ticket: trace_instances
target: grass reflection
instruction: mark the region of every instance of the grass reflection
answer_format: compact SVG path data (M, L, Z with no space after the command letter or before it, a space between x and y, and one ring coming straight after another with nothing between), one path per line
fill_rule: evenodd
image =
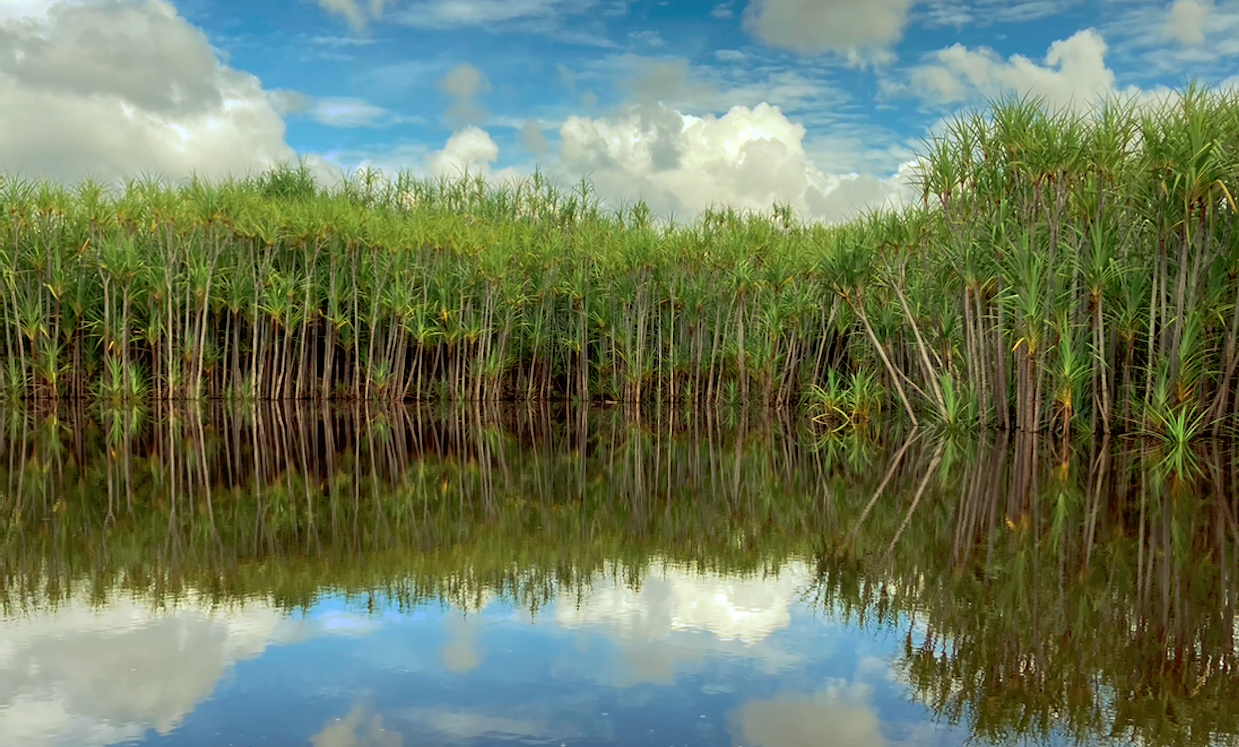
M818 562L805 598L822 613L854 624L890 628L905 640L895 667L913 697L988 743L1066 735L1080 742L1116 737L1166 745L1201 745L1239 735L1239 678L1235 678L1236 457L1222 442L1197 441L1190 445L1115 439L1069 445L1022 435L983 440L884 429L822 437L812 422L736 411L634 416L621 410L553 410L548 406L529 409L282 409L4 412L0 469L0 604L8 617L55 605L85 586L99 605L127 593L159 604L190 591L224 605L256 598L289 609L307 607L326 594L346 593L372 610L445 602L471 612L497 596L535 613L554 601L581 597L598 579L638 587L649 568L668 561L719 573L760 574L798 558Z

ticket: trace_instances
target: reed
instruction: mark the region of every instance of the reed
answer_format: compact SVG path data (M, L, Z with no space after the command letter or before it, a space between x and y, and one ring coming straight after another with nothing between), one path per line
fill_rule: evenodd
M89 181L75 188L0 177L0 324L6 330L0 388L10 398L41 400L88 397L113 403L229 398L247 400L603 400L662 405L680 402L780 406L817 402L844 379L878 387L882 403L866 409L902 413L910 422L1034 431L1156 432L1184 408L1203 413L1200 435L1230 432L1238 421L1239 313L1239 96L1193 85L1161 106L1111 102L1088 114L1054 113L1030 99L1008 99L956 117L919 162L920 202L900 211L872 211L842 225L805 224L777 204L771 216L712 209L687 226L657 221L644 204L605 210L585 181L572 191L558 190L539 174L525 182L491 186L479 178L432 181L362 172L331 189L319 188L303 166L215 184L133 181L117 194Z

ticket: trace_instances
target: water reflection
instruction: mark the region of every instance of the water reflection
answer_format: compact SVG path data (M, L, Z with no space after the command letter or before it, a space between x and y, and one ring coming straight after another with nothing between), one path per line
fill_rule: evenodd
M75 593L52 606L5 617L0 660L0 733L14 745L74 744L99 746L135 739L150 729L163 736L173 732L200 701L208 697L236 663L257 657L273 642L290 633L282 613L266 603L213 611L191 597L184 603L156 610L147 599L116 595L103 605L93 604L88 594Z
M311 747L400 747L403 743L401 733L385 730L382 717L359 704L354 706L344 718L333 719L326 724L321 731L310 738Z
M1121 739L1171 745L1227 742L1237 735L1235 455L1216 443L1174 453L1131 442L1058 445L1028 439L962 442L888 431L866 438L820 440L811 423L710 413L638 419L617 411L259 410L244 412L7 413L0 435L0 533L0 739L23 745L259 743L334 745L569 743L752 745L864 745Z

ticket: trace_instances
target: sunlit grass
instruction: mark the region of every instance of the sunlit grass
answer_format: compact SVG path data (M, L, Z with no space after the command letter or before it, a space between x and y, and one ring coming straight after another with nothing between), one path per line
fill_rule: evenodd
M1193 85L1156 108L1113 101L1089 114L1051 112L1030 99L1011 99L956 116L926 148L917 171L919 201L899 211L871 211L844 225L808 224L777 204L769 215L714 208L687 225L658 221L644 202L608 209L585 182L563 191L542 177L496 186L477 178L431 181L364 171L330 189L317 186L303 166L218 184L133 181L117 195L92 182L74 187L0 177L0 324L6 329L0 395L46 401L89 396L119 403L136 399L545 401L554 399L779 407L805 403L830 428L891 413L912 423L1062 434L1160 429L1150 404L1157 387L1209 414L1195 435L1231 433L1236 425L1239 352L1239 97Z

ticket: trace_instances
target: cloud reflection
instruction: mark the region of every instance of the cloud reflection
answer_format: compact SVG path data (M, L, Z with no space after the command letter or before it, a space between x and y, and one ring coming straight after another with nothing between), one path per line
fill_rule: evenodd
M690 631L708 632L719 641L738 641L752 646L790 623L793 599L812 577L804 563L787 564L775 575L745 577L693 571L670 564L651 570L638 591L617 584L609 588L594 588L578 606L564 599L556 607L555 618L561 625L571 628L604 625L631 637L665 638L673 632Z
M444 626L449 637L441 651L442 664L450 671L459 674L465 674L475 669L482 663L484 656L479 648L478 639L483 627L483 621L480 615L469 615L452 612L445 617Z
M730 730L738 743L755 747L817 747L827 742L834 747L883 747L885 741L881 732L877 712L869 705L870 688L866 685L840 684L812 695L789 693L770 699L750 700L730 715Z
M156 610L150 603L117 597L102 608L92 607L83 595L58 605L54 610L40 610L25 616L0 620L0 735L26 747L60 744L99 746L137 738L152 728L162 736L174 730L198 703L210 696L233 664L257 656L279 635L283 614L267 605L252 603L225 610L211 610L208 603L184 604Z
M766 672L776 672L794 664L802 658L770 636L790 625L795 600L812 576L806 565L792 562L775 574L744 577L697 571L669 564L651 569L637 591L624 585L596 586L579 599L563 597L555 607L554 621L566 628L603 636L615 646L616 655L608 667L590 673L590 677L618 686L647 683L672 684L680 673L702 667L714 655L746 657ZM560 670L573 670L578 664L562 661Z
M310 739L311 747L402 747L402 737L400 733L386 730L383 726L381 716L359 704L354 706L344 718L330 720L321 731Z

